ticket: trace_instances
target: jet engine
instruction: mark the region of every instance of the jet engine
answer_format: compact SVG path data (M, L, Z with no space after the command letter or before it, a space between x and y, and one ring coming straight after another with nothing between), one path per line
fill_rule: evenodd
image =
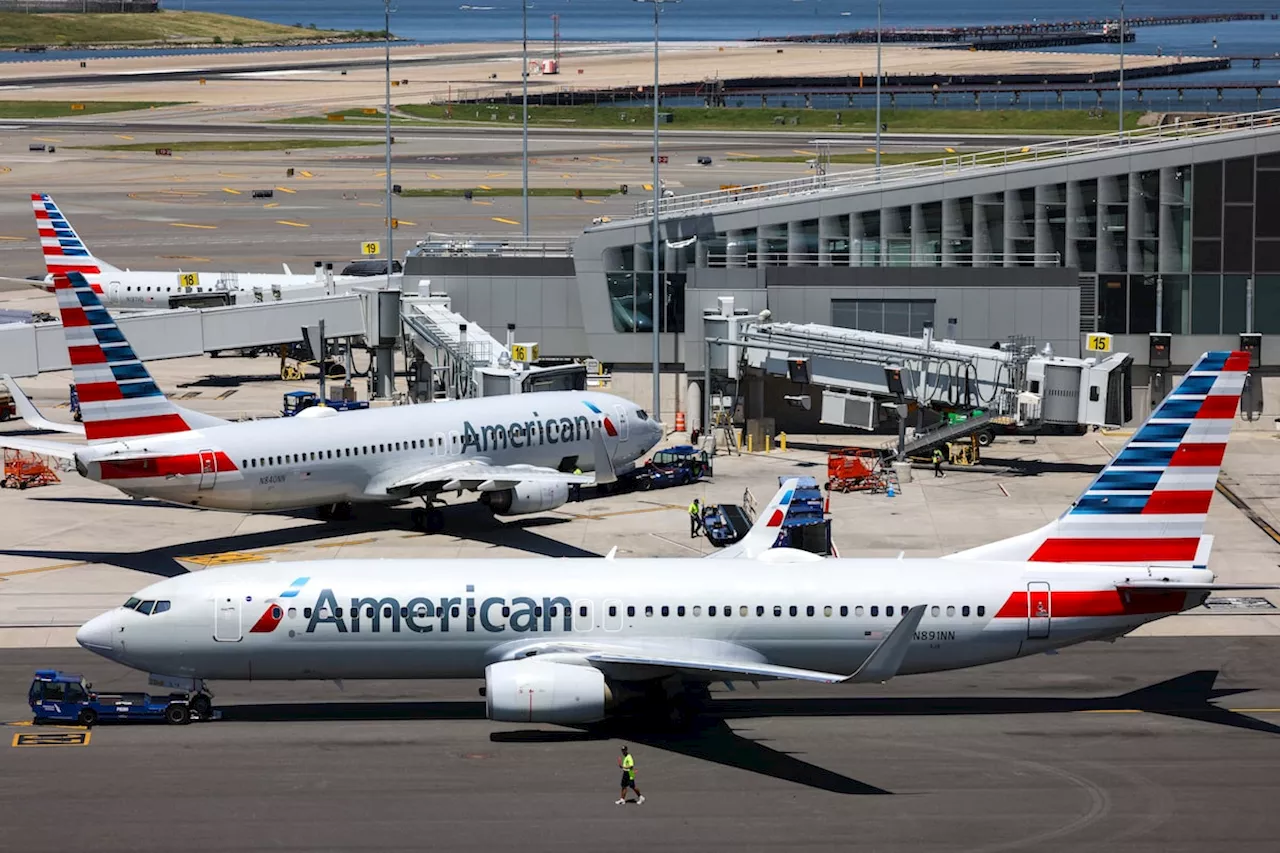
M513 488L481 493L480 501L496 515L519 515L556 509L568 502L568 484L561 482L544 483L528 482L521 482Z
M605 718L605 705L613 698L602 673L593 667L526 659L489 664L485 673L486 684L485 693L487 716L491 720L505 722L542 722L567 724L595 722Z

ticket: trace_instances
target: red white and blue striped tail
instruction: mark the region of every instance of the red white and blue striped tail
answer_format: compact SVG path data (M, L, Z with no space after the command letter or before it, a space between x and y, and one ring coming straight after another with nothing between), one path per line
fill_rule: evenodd
M35 217L47 269L54 277L73 271L81 273L96 293L102 293L102 272L116 269L95 257L48 194L32 193L31 198Z
M81 272L72 270L54 276L56 293L87 439L91 442L188 431L191 427L183 411L165 397Z
M1247 352L1206 352L1063 516L1038 531L956 554L953 558L1063 563L1150 565L1196 567L1206 562L1209 537L1204 536L1205 523L1250 361Z

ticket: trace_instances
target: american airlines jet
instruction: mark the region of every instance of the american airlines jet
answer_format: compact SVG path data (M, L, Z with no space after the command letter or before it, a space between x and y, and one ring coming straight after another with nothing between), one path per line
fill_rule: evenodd
M180 307L203 307L226 304L246 304L319 296L336 289L369 283L371 279L364 276L337 276L330 279L323 275L318 267L314 275L293 274L285 265L283 273L260 273L122 270L99 258L95 257L48 194L32 194L31 198L48 274L42 280L21 280L26 284L51 292L55 290L55 277L70 271L82 273L106 307L117 309L164 309ZM397 284L402 276L393 272L392 282Z
M440 530L444 517L430 505L441 494L473 489L495 514L514 515L551 510L567 502L570 485L608 482L650 450L662 437L662 429L644 410L621 398L597 392L544 392L345 412L314 406L291 418L233 423L177 406L162 393L84 277L76 270L57 275L57 296L82 413L84 445L0 434L0 446L73 460L79 475L111 485L128 495L205 508L245 512L318 508L322 518L344 518L355 503L389 503L421 497L427 508L414 510L413 523L428 530ZM38 427L78 433L80 426L56 424L41 417L9 376L5 378L21 410ZM594 469L594 477L571 472Z
M483 678L489 718L502 721L589 723L649 698L674 709L696 707L710 682L785 679L830 683L882 682L894 677L994 663L1089 641L1116 638L1143 624L1200 606L1212 590L1244 588L1216 584L1204 524L1249 361L1246 353L1211 352L1204 355L1120 452L1062 516L1038 530L938 559L832 559L772 546L797 482L786 482L740 547L716 560L672 559L377 560L300 562L211 569L154 583L81 628L76 638L84 648L151 674L159 682L196 691L195 703L208 710L205 679Z

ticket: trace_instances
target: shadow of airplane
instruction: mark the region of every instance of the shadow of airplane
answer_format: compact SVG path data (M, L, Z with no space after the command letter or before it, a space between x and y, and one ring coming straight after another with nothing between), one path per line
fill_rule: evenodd
M0 549L0 555L73 562L101 563L163 577L175 577L189 571L177 561L196 556L229 552L242 552L313 543L321 539L392 530L414 531L407 510L375 505L361 508L358 518L341 522L314 523L281 529L213 538L133 552L81 551L33 549ZM455 528L448 535L497 547L506 547L546 557L597 557L596 553L540 535L534 529L568 523L568 518L536 517L505 521L497 519L480 505L462 504L445 507L446 516ZM48 497L33 499L48 501L136 504L130 499ZM309 519L309 515L300 511L296 513L273 513L280 516Z
M619 739L817 789L848 795L886 795L894 793L816 765L742 734L750 729L732 728L730 722L767 718L829 717L1038 715L1133 710L1280 736L1279 726L1215 705L1214 700L1249 692L1251 688L1215 689L1218 671L1201 669L1117 696L1089 698L1059 697L763 698L752 699L722 698L712 699L692 726L675 730L638 717L617 717L598 724L551 729L501 731L490 734L492 742L519 744L564 743ZM486 719L484 701L430 701L426 702L359 702L220 705L224 722L246 722L450 720L473 721Z

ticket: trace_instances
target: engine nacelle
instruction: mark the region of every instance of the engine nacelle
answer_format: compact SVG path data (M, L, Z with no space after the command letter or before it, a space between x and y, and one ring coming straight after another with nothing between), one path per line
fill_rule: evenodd
M605 718L605 703L610 700L609 689L601 672L593 667L526 659L493 663L486 668L486 708L488 719L505 722L540 722L570 724L594 722Z
M562 482L543 483L521 482L513 488L481 493L480 501L496 515L517 515L540 512L555 509L567 503L569 494L568 485Z

